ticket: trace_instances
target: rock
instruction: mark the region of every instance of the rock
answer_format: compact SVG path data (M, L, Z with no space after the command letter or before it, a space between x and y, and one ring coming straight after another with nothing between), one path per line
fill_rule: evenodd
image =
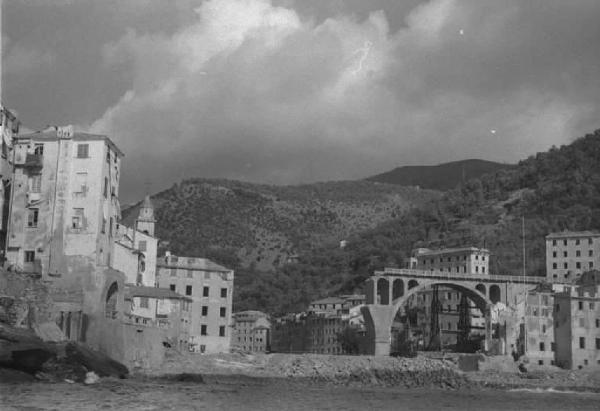
M89 385L94 384L98 382L100 378L99 377L95 372L91 371L87 373L86 374L84 384Z
M69 342L65 348L65 354L68 362L83 365L87 370L95 372L101 377L112 376L120 378L125 378L129 373L128 368L104 354L90 349L80 344Z

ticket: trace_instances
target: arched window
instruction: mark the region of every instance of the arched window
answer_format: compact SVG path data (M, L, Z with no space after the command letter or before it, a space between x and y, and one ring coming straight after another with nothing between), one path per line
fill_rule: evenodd
M117 319L117 304L118 290L118 286L116 282L111 284L108 290L105 305L105 314L106 318Z

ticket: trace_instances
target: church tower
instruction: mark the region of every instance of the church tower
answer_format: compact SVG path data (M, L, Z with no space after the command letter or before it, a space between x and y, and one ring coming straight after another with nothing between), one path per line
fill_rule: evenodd
M154 207L150 199L150 195L146 195L141 207L138 217L136 220L136 229L141 232L143 232L151 236L154 236L155 223L154 214Z

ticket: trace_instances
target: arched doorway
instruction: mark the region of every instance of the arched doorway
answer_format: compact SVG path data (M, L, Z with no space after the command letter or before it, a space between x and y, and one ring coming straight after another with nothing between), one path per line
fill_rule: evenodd
M392 300L396 300L398 298L402 297L404 294L404 281L401 279L397 279L393 281Z

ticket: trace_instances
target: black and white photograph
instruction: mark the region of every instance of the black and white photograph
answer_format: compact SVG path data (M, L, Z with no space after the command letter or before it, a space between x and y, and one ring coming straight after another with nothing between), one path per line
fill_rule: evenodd
M596 410L600 408L600 0L0 0L0 409L8 411L162 410L336 410Z

